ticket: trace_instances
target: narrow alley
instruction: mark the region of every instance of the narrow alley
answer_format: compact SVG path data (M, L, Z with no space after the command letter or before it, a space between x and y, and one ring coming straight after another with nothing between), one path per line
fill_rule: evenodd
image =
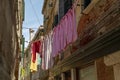
M120 80L120 0L0 0L0 80Z

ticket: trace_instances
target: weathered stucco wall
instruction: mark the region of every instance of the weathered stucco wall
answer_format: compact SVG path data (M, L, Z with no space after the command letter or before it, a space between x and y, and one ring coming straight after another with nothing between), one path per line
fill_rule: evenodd
M0 80L11 80L12 77L10 77L14 75L12 74L14 69L14 65L13 67L14 64L17 47L17 43L16 30L15 21L16 23L15 16L15 8L14 10L13 5L14 7L16 6L12 4L15 2L8 0L0 0Z

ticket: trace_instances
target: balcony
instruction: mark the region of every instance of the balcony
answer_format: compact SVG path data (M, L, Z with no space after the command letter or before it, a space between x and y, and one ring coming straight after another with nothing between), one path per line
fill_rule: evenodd
M103 0L105 1L100 1L97 3L96 4L91 10L88 14L84 14L84 12L80 19L78 27L78 32L80 44L78 44L82 47L89 43L91 41L98 37L101 37L99 36L103 35L108 32L115 28L114 24L115 26L116 24L116 28L119 24L120 10L119 11L120 6L119 5L119 1L113 0L115 1L111 0L107 1L108 0Z
M108 0L110 1L104 0L105 3L101 3L104 2L100 0L91 10L90 12L86 14L82 14L82 15L79 22L78 29L78 36L79 34L78 40L74 43L70 45L69 46L69 47L64 50L61 55L62 57L63 58L59 57L59 58L57 62L58 62L55 66L53 70L53 71L55 75L70 69L70 68L75 67L89 63L91 61L92 61L97 58L111 53L112 52L118 50L118 44L120 44L118 41L120 34L118 33L120 29L120 4L119 6L120 2L119 0ZM106 50L108 51L105 51Z

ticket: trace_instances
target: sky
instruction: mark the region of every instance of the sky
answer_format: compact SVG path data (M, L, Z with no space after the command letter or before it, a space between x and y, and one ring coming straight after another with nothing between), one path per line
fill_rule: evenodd
M23 24L23 31L22 29L23 33L24 37L25 37L25 41L27 41L29 42L29 29L25 29L28 28L32 28L35 32L34 31L34 35L40 25L43 25L43 20L42 9L44 0L25 0L25 16ZM28 44L29 43L25 42L25 47L29 46L28 45Z

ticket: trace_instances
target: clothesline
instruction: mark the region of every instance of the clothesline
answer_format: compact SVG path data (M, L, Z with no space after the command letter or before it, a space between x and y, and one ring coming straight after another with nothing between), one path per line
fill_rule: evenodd
M36 53L38 53L42 55L41 60L42 58L42 69L46 70L52 67L54 62L53 63L53 58L57 56L63 49L71 43L75 41L77 38L77 34L76 19L74 6L73 8L68 10L68 11L62 18L59 24L55 27L46 34L44 36L43 40L41 39L36 40L32 42L34 44L30 45L33 47L31 47L32 49L30 50L34 50L32 52L32 62L35 63L36 59ZM34 63L33 65L35 65ZM40 50L42 51L39 51Z
M75 8L77 6L78 0L75 0L75 1L71 7L70 9ZM40 39L36 40L31 42L36 42L42 40ZM51 30L46 34L44 36L48 35L53 29ZM63 19L61 19L58 24L59 25L62 20ZM62 17L63 18L67 13ZM69 10L68 9L68 11L69 11Z
M42 41L42 39L37 39L39 40L31 41L30 44L40 41Z

